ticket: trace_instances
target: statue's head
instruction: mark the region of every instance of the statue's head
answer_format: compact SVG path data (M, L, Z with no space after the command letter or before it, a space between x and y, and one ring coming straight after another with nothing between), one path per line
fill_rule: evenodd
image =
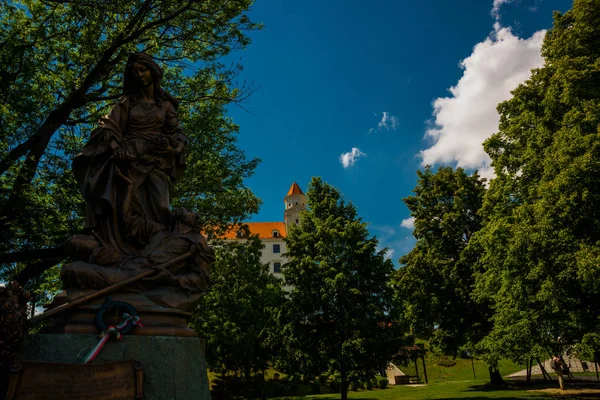
M139 52L130 54L125 69L123 87L123 94L129 96L139 94L140 86L144 84L139 78L139 71L143 69L149 72L151 77L151 81L154 87L155 96L158 101L169 100L177 110L179 102L168 93L162 89L161 84L163 73L161 68L152 57L147 54Z
M138 73L140 70L149 72L151 78L151 82L154 86L155 91L160 95L161 87L161 83L163 72L159 65L152 59L152 57L144 53L132 53L129 57L126 65L124 74L123 91L125 95L134 95L139 93L140 87L143 84L138 77Z
M163 100L169 100L177 110L179 102L167 92L162 89L161 84L163 73L161 68L151 56L141 52L130 54L125 69L123 87L123 94L129 96L134 96L140 93L140 85L145 84L139 80L139 71L142 69L149 72L151 77L151 81L154 87L155 97L159 103Z

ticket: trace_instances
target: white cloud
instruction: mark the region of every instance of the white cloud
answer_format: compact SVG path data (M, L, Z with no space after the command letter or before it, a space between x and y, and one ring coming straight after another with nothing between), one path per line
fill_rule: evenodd
M353 147L351 151L346 153L344 153L339 156L339 159L341 163L344 168L348 168L354 165L357 159L360 157L366 156L366 154L362 152L357 148Z
M393 227L386 225L370 225L370 228L375 231L382 233L386 235L391 235L395 234L395 230Z
M410 217L401 221L401 227L402 227L413 230L414 226L415 219L414 217Z
M383 129L390 130L394 130L397 128L398 122L398 118L389 114L388 112L383 112L382 118L378 125L378 127L381 131Z
M376 249L378 252L384 248L388 248L385 258L390 259L397 265L398 258L403 255L411 251L416 241L415 237L409 236L402 237L398 231L393 227L388 225L381 225L377 226L371 225L370 229L378 232L377 238L379 242L379 244Z
M395 250L393 249L388 248L388 249L385 255L385 259L392 259L393 253L394 255Z
M491 15L495 18L496 21L499 21L500 17L500 8L503 4L507 4L512 2L514 0L494 0L493 2L493 6L491 11Z
M390 114L390 113L384 111L380 120L376 128L371 128L368 133L370 134L375 132L384 130L388 131L392 130L396 130L399 124L399 118ZM373 114L376 115L378 114Z
M389 260L387 259L392 259L393 253L394 255L395 250L388 247L384 256L384 259ZM377 246L375 250L378 252L382 251L385 247L379 246Z
M499 116L496 110L497 104L511 97L511 91L531 76L530 70L541 66L544 62L539 51L546 31L538 31L526 40L514 35L510 29L495 23L493 34L475 46L471 55L461 61L460 65L464 72L457 84L449 89L452 96L436 99L433 103L434 126L427 131L425 136L433 140L431 147L421 151L422 165L447 164L455 163L457 167L473 169L478 168L481 176L489 178L493 176L493 170L490 166L490 159L483 149L482 142L498 130ZM495 0L494 7L507 2L506 0Z

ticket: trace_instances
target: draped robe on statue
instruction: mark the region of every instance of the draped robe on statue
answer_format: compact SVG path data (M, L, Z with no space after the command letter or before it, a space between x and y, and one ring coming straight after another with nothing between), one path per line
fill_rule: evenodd
M88 289L100 289L142 272L158 264L169 261L189 251L195 252L192 257L126 289L129 292L140 292L157 305L185 310L191 309L206 289L208 282L208 267L214 256L205 239L199 232L195 214L187 211L171 212L169 206L170 193L174 182L184 171L187 140L180 126L175 108L170 101L164 100L151 104L142 103L134 96L124 96L108 115L103 117L80 155L73 160L73 171L87 205L85 220L86 236L80 236L72 242L74 247L86 247L89 251L89 259L68 264L62 268L61 275L65 288ZM124 155L119 158L114 157L117 149Z

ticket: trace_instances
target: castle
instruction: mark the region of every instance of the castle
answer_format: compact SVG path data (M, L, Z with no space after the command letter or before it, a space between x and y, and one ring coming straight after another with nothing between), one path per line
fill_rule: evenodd
M287 235L287 227L299 224L300 218L300 213L306 209L306 196L295 181L291 186L287 194L284 198L284 222L247 222L250 233L258 235L265 247L262 251L261 262L269 265L270 272L276 276L281 277L281 267L286 261L284 255L287 251L284 239ZM243 236L240 231L228 231L223 238L226 240L241 240Z

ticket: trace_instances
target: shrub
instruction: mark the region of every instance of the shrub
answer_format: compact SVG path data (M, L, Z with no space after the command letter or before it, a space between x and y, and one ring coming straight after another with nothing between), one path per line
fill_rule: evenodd
M371 390L373 389L373 385L372 380L367 380L366 383L366 388L367 390Z
M456 365L456 361L450 359L446 357L439 357L441 358L437 361L437 365L445 367L451 367L455 365Z
M357 381L353 381L350 383L350 387L352 391L358 391L359 387L359 382Z
M321 385L319 383L315 382L310 385L311 393L314 394L318 394L320 393L320 389Z
M332 393L336 393L340 392L340 381L339 377L334 375L331 380L329 385Z
M380 376L381 377L377 377L377 387L381 389L385 389L388 386L389 382L387 378Z
M267 386L267 393L268 397L281 397L285 395L285 386L279 382L273 382L272 384L268 385Z
M329 378L329 375L327 374L322 374L324 375L320 375L318 379L320 384L321 384L325 385L327 382Z
M273 378L273 380L279 380L280 378L280 374L278 373L274 373Z

